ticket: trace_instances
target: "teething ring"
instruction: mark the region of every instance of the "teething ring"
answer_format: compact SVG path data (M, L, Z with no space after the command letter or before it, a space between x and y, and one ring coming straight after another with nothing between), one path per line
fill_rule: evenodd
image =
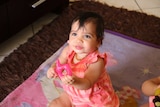
M59 77L65 76L61 73L65 70L66 70L68 76L69 74L71 77L72 74L71 69L68 64L60 64L59 59L58 61L57 59L56 64L55 70Z

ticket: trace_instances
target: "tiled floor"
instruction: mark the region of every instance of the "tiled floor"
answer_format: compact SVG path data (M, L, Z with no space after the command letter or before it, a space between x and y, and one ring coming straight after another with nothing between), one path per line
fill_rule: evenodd
M50 14L47 14L43 17L38 20L32 24L25 28L14 36L5 42L1 44L0 45L0 63L4 58L4 57L8 55L21 44L25 43L29 37L31 37L35 33L41 29L43 25L47 24L53 20L57 15L52 13L48 13ZM160 0L96 0L103 3L107 3L108 5L123 8L125 8L129 10L132 10L146 13L150 15L154 15L160 18ZM69 1L73 1L75 0L71 0Z
M18 32L18 33L8 40L1 44L0 45L0 63L4 58L4 57L8 55L21 44L25 43L27 40L27 39L31 37L42 28L42 26L47 24L53 20L53 19L57 17L57 15L52 13L49 13L44 16L40 18L36 21L22 30L23 31Z
M119 7L121 8L125 8L129 10L133 10L149 14L150 15L154 15L158 17L160 17L160 0L96 0L99 1L109 4L111 6Z

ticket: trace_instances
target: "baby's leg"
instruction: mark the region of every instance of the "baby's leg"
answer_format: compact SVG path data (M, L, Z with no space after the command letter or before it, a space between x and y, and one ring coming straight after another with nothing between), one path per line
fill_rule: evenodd
M68 95L66 93L62 93L59 98L54 99L49 105L48 107L72 107L72 105Z

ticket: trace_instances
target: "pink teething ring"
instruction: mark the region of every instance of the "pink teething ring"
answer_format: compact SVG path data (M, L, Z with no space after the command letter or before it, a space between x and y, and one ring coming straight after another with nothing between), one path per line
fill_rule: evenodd
M66 70L68 76L69 74L71 77L72 73L70 66L67 64L60 64L59 59L58 61L57 59L56 64L55 70L59 77L65 76L61 73L65 70Z

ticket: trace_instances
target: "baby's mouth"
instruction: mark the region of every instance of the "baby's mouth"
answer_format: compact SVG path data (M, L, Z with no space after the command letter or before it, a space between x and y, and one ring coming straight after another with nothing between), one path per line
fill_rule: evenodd
M79 50L83 49L83 47L81 46L75 46L76 49Z

